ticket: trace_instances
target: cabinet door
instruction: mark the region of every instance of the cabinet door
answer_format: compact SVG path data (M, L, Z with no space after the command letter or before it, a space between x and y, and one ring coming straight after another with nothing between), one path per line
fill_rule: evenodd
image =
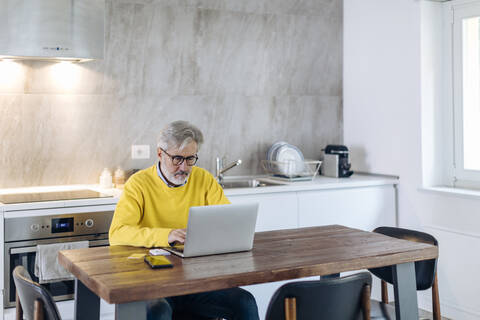
M233 203L238 203L259 202L259 208L256 228L256 232L263 231L279 230L283 229L296 228L298 224L297 205L297 197L295 192L280 193L275 193L250 195L228 196L229 200Z
M395 198L396 194L395 187L391 185L380 186L344 189L331 189L327 190L298 192L299 223L299 227L317 226L322 225L338 224L369 231L379 226L396 226L396 203Z

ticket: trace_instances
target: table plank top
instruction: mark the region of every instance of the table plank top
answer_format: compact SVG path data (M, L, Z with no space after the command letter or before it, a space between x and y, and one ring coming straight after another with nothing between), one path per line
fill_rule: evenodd
M127 257L135 253L147 253L149 249L125 246L102 247L60 251L59 262L78 279L97 295L108 302L117 304L234 287L276 281L319 275L324 275L430 259L438 257L438 248L431 245L392 238L376 233L368 232L337 225L313 227L256 233L252 251L181 259L176 256L168 256L175 267L167 269L152 269L141 259L128 259Z

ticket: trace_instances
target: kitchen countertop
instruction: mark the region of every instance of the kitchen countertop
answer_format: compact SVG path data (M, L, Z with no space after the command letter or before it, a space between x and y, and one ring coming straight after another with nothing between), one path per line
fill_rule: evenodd
M365 187L398 184L399 180L397 177L393 176L366 174L355 174L348 178L333 178L322 176L318 176L312 181L288 182L282 182L278 185L252 188L233 188L225 189L226 196L247 195L288 192L307 191ZM122 190L112 188L108 189L99 188L99 185L65 185L61 186L54 186L32 187L20 188L0 189L0 194L38 192L46 192L88 189L111 195L113 197L101 198L51 201L11 204L4 204L0 203L0 212L56 208L80 207L85 206L110 205L115 205L120 197ZM225 181L246 178L254 178L262 181L277 182L276 180L272 180L265 176L235 177L227 176Z
M237 188L225 189L225 194L228 196L243 195L268 193L285 192L310 191L318 190L351 188L375 186L388 185L395 185L399 183L399 179L395 176L372 174L355 174L347 178L334 178L322 176L318 176L312 181L282 182L282 185L251 188ZM279 181L263 176L261 177L249 177L262 181L279 183ZM226 181L240 179L243 177L226 177Z
M0 189L0 194L34 193L45 192L54 192L69 191L87 189L95 191L112 196L113 197L83 199L47 201L24 203L6 204L0 203L0 212L5 211L35 210L42 209L76 207L103 205L116 205L120 196L122 191L117 189L111 188L107 189L101 188L97 185L60 185L58 186L46 186L32 187L16 188Z

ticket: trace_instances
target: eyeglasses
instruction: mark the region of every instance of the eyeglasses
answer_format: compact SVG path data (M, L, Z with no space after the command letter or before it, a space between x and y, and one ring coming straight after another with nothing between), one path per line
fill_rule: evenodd
M164 149L160 148L165 154L169 156L171 160L173 165L178 166L182 164L185 160L188 166L194 166L198 159L198 157L196 154L191 156L185 157L178 155L173 155L173 156L166 152Z

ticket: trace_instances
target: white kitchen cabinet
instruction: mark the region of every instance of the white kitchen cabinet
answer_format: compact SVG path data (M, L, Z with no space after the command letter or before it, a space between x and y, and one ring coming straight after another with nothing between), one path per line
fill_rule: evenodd
M262 231L267 231L294 228L298 227L297 211L298 213L297 202L297 196L295 192L281 192L279 193L267 193L244 195L232 195L228 197L231 202L237 204L244 203L259 202L259 208L256 229L257 232Z
M385 185L365 187L334 189L328 189L298 192L298 205L299 227L304 227L337 224L360 229L370 231L379 226L396 226L396 192L395 185Z

